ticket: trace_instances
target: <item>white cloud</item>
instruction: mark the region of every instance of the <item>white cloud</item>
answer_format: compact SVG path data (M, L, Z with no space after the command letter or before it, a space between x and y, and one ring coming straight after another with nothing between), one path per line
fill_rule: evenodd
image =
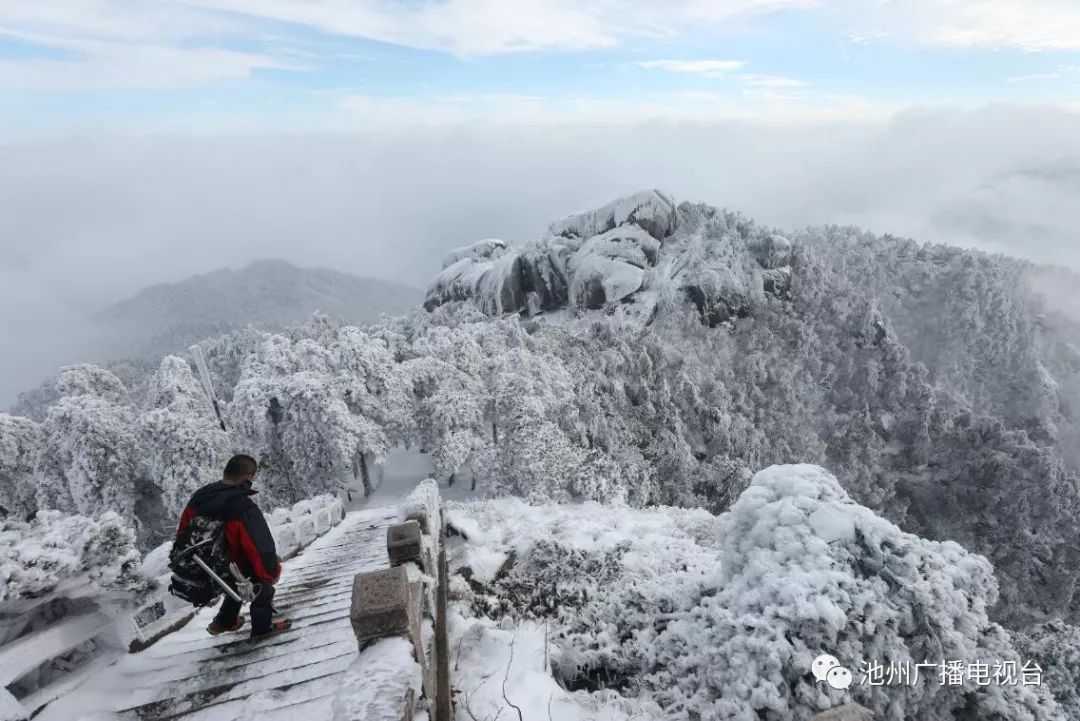
M740 75L739 80L748 86L764 88L788 88L803 87L809 85L804 81L784 76L768 75L751 75Z
M1040 73L1017 76L1007 78L1007 83L1021 83L1059 78L1062 74L1055 72L1049 73Z
M509 94L471 94L427 98L395 97L348 94L338 99L338 107L346 113L340 120L340 128L356 130L384 130L408 127L441 127L480 123L496 126L553 126L598 125L623 126L654 121L693 122L705 123L732 120L740 120L767 123L820 122L883 119L896 112L898 106L873 102L859 96L804 92L784 92L770 88L760 88L751 93L672 92L654 94L631 100L578 96L540 96Z
M256 68L298 69L305 66L285 52L280 58L258 52L242 52L223 47L224 39L247 32L253 34L250 24L237 24L235 20L165 2L153 5L127 0L85 0L61 3L54 0L42 0L38 2L0 4L0 35L53 50L55 57L7 58L0 61L0 87L39 90L159 89L179 87L226 79L248 77Z
M681 200L706 202L747 212L766 225L792 229L811 223L851 223L924 241L959 242L1080 268L1075 229L1080 226L1076 168L1080 168L1080 116L1045 107L997 106L975 112L909 113L890 122L768 126L758 123L650 123L600 127L492 127L484 125L375 134L209 135L184 138L85 138L0 147L0 337L18 339L6 346L0 382L0 404L49 375L60 363L88 359L47 348L72 339L60 313L75 317L129 294L139 287L267 257L426 284L447 249L487 236L519 241L539 236L554 217L644 187L663 187ZM552 116L608 118L649 114L640 108L579 98L574 102L543 101ZM654 97L655 105L689 118L722 113L722 93L693 94L690 98ZM467 98L451 96L441 106L472 114ZM807 118L820 117L826 101L806 99ZM386 105L361 100L355 114L380 113ZM429 107L406 106L404 116L416 121ZM526 96L505 99L507 105L539 100ZM499 101L485 96L489 112Z
M871 29L862 31L856 30L850 30L845 33L846 40L850 43L858 45L869 45L871 42L890 37L889 33L881 29Z
M847 34L851 42L866 43L881 37L877 29L886 27L893 38L906 39L927 45L968 49L1010 48L1028 51L1058 50L1063 51L1080 50L1080 4L1072 0L912 0L908 2L867 3L863 0L849 0L846 5L847 17L862 18L864 29L858 27Z
M931 43L961 47L1013 47L1026 50L1080 50L1080 5L1072 1L1048 0L964 0L960 2L936 1L942 12L941 24L936 28L928 28L923 37Z
M18 60L0 60L0 87L53 91L115 89L158 89L188 86L217 80L249 77L253 70L269 68L297 69L303 66L278 60L265 55L237 52L214 48L187 48L158 45L115 45L105 44L77 59L52 60L44 59Z
M723 77L732 71L738 70L746 65L744 61L722 60L652 60L638 63L641 67L651 69L657 68L673 72L699 75L705 77Z
M36 31L58 48L74 37L160 43L200 38L250 34L252 24L269 21L312 28L331 35L364 38L408 47L443 51L465 56L544 50L578 50L611 48L627 37L658 36L671 37L691 24L719 24L733 17L815 5L818 0L674 0L661 6L647 0L327 0L122 0L22 0L0 3L0 34Z
M546 49L591 49L612 47L618 42L609 25L588 8L566 0L547 2L543 0L462 0L399 2L380 0L207 0L181 0L189 5L311 27L330 34L366 38L409 47L446 51L462 55L484 55Z
M8 58L0 62L0 86L53 89L171 87L248 76L253 70L340 61L350 53L305 51L290 46L300 26L343 38L359 38L470 57L529 51L603 50L644 38L676 39L687 33L745 27L745 18L786 10L811 11L849 43L866 45L883 40L967 49L993 48L1080 51L1080 3L1075 0L911 0L887 2L860 0L672 0L663 4L649 0L153 0L0 0L0 33L68 53L60 58ZM722 77L742 67L732 60L673 60L646 61L643 66L706 77ZM746 84L761 87L795 87L792 80L755 76ZM243 52L234 42L243 41Z
M422 0L403 2L392 0L178 0L194 6L224 10L313 27L332 34L361 37L417 48L440 50L462 55L484 55L533 50L570 50L610 48L626 37L671 37L691 26L721 24L735 17L817 6L824 0L671 0L662 4L651 0Z

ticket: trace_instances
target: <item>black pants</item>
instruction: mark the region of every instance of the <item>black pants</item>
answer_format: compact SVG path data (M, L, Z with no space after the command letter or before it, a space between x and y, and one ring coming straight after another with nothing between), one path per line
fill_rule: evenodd
M251 631L256 634L270 631L273 610L272 601L275 591L274 586L268 582L260 582L255 584L258 592L250 604ZM235 600L226 594L219 610L214 620L219 626L231 626L235 624L243 603Z

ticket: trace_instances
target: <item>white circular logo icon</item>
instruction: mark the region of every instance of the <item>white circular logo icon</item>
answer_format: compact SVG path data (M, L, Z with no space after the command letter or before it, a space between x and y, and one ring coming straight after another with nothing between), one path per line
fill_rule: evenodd
M838 690L843 690L848 688L852 682L852 674L848 669L841 666L837 666L828 671L826 678L827 682L831 688Z
M815 678L819 681L826 681L829 671L840 666L839 661L834 657L828 654L823 654L815 658L812 664L812 672Z

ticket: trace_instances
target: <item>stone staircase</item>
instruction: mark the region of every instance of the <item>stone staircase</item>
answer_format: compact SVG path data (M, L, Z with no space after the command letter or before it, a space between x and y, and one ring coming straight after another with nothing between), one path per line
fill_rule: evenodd
M212 637L204 630L216 611L212 608L202 610L190 623L140 653L128 654L94 674L73 691L45 707L36 718L40 721L73 721L77 719L174 719L217 721L248 718L269 721L277 719L330 719L343 674L357 658L357 640L349 617L355 575L388 567L387 528L398 521L397 505L351 512L343 522L285 564L274 605L294 623L290 630L261 641L249 641L245 632Z

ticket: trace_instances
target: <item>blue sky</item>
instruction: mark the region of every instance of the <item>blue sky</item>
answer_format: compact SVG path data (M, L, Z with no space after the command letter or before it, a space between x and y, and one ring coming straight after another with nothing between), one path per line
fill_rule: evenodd
M680 120L748 119L779 122L879 118L913 106L977 106L999 102L1044 103L1076 108L1080 98L1080 3L1064 0L677 0L662 3L637 0L193 0L36 0L0 5L0 129L10 137L91 131L245 131L382 129L483 120L498 123L603 123L640 121L658 117Z

